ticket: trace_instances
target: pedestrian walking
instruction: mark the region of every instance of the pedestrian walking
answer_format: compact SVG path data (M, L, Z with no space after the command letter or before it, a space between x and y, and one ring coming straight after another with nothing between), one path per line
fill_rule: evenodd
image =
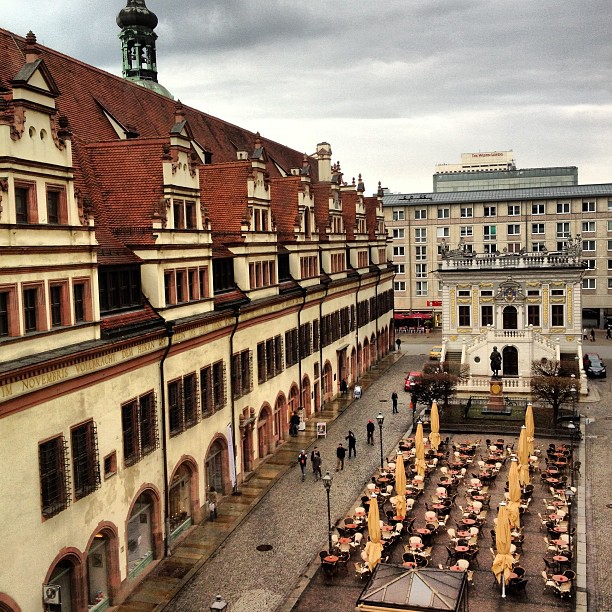
M612 330L610 325L607 325L606 339L612 339Z
M346 454L346 450L343 446L341 442L337 447L336 454L337 458L336 471L343 470L344 466L344 462Z
M312 466L313 474L316 482L317 481L322 478L322 474L321 469L322 461L319 449L315 446L312 452L310 457Z
M348 440L348 454L349 460L351 457L351 453L356 459L356 438L354 434L350 429L345 439Z
M217 518L217 496L216 489L211 485L207 498L209 513L210 520L213 521Z
M583 338L584 340L588 340L587 327L583 328Z
M307 457L305 450L301 450L300 454L298 456L298 463L300 467L301 471L301 478L303 482L305 479L305 471L308 458Z
M590 335L592 343L593 342L595 342L595 333L594 328L591 328Z
M290 435L294 437L298 435L298 430L300 422L300 419L296 411L294 411L290 419Z
M397 350L400 351L401 347L401 339L399 338L396 339Z
M346 381L347 380L343 378L340 384L340 388L341 396L347 395L346 394L348 390L348 386Z
M392 412L394 413L398 413L398 395L396 391L393 391L391 396L393 408Z
M375 428L374 424L372 420L368 420L368 423L366 428L367 430L367 443L373 445L374 443L374 434Z

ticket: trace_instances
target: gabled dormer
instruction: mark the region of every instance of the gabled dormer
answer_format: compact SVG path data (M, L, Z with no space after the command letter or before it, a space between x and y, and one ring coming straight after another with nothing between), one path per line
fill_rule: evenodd
M276 222L270 204L270 177L267 169L268 157L259 134L257 132L253 150L250 156L251 170L247 180L247 209L243 222L243 230L250 232L247 239L255 239L254 234L264 233L271 237L276 230ZM263 237L260 234L256 239L260 241Z

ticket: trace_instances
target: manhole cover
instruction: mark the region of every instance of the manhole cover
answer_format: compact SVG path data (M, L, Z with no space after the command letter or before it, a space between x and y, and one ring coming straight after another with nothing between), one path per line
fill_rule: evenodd
M261 552L270 551L273 549L273 546L268 544L261 544L256 547L256 551L257 550Z

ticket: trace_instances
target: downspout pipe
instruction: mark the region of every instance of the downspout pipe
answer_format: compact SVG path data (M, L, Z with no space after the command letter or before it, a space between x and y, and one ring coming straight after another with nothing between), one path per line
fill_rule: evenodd
M379 344L380 340L379 335L379 330L378 293L378 288L380 283L381 273L380 269L378 267L377 272L377 278L375 286L375 303L376 317L375 321L376 337L376 345L377 357L376 362L378 363L380 359L379 352Z
M163 469L163 486L164 508L164 557L171 557L170 540L170 506L168 475L167 431L166 422L166 395L165 374L164 369L165 361L171 349L175 322L166 320L165 323L165 335L168 341L160 362L161 411L162 447Z
M303 394L302 367L302 358L301 327L301 314L306 302L307 290L306 288L300 286L302 297L302 302L298 310L297 321L298 319L298 347L299 355L298 364L299 386L299 395L298 412L303 415L303 411L304 407L302 402Z
M234 352L233 348L234 346L233 342L235 333L239 324L240 310L240 305L233 308L234 324L229 339L230 368L231 378L230 385L231 407L231 424L232 434L233 456L235 482L233 486L232 495L237 496L242 494L238 489L237 453L237 444L236 442L237 434L235 426L235 401L233 389L233 381L236 380L236 373L234 370L235 365L233 356Z
M358 288L355 295L355 338L356 346L355 344L356 365L355 378L354 385L358 382L360 373L359 354L359 306L358 308L359 300L359 293L361 288L362 280L362 276L360 273ZM362 358L363 361L363 355Z
M322 283L325 288L325 294L319 303L319 373L321 384L321 388L320 392L324 398L325 394L325 383L323 373L323 337L322 333L323 329L323 321L322 308L323 304L327 299L330 281L326 275ZM323 409L324 399L320 406L321 410Z

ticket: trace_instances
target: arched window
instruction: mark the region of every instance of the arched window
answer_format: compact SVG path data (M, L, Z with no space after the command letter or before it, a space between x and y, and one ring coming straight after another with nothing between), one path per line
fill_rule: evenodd
M192 471L187 464L183 463L176 471L169 488L170 518L170 524L171 538L174 539L192 524Z
M88 603L89 607L100 605L102 609L110 604L109 583L109 575L110 553L109 538L105 533L101 532L95 536L87 554L87 573Z
M154 557L153 519L154 511L154 500L149 493L143 492L135 502L128 520L128 577L133 578L142 572L143 569L153 561Z
M207 488L214 487L216 492L222 495L225 494L224 476L225 448L220 440L216 440L211 447L207 457L205 467Z

